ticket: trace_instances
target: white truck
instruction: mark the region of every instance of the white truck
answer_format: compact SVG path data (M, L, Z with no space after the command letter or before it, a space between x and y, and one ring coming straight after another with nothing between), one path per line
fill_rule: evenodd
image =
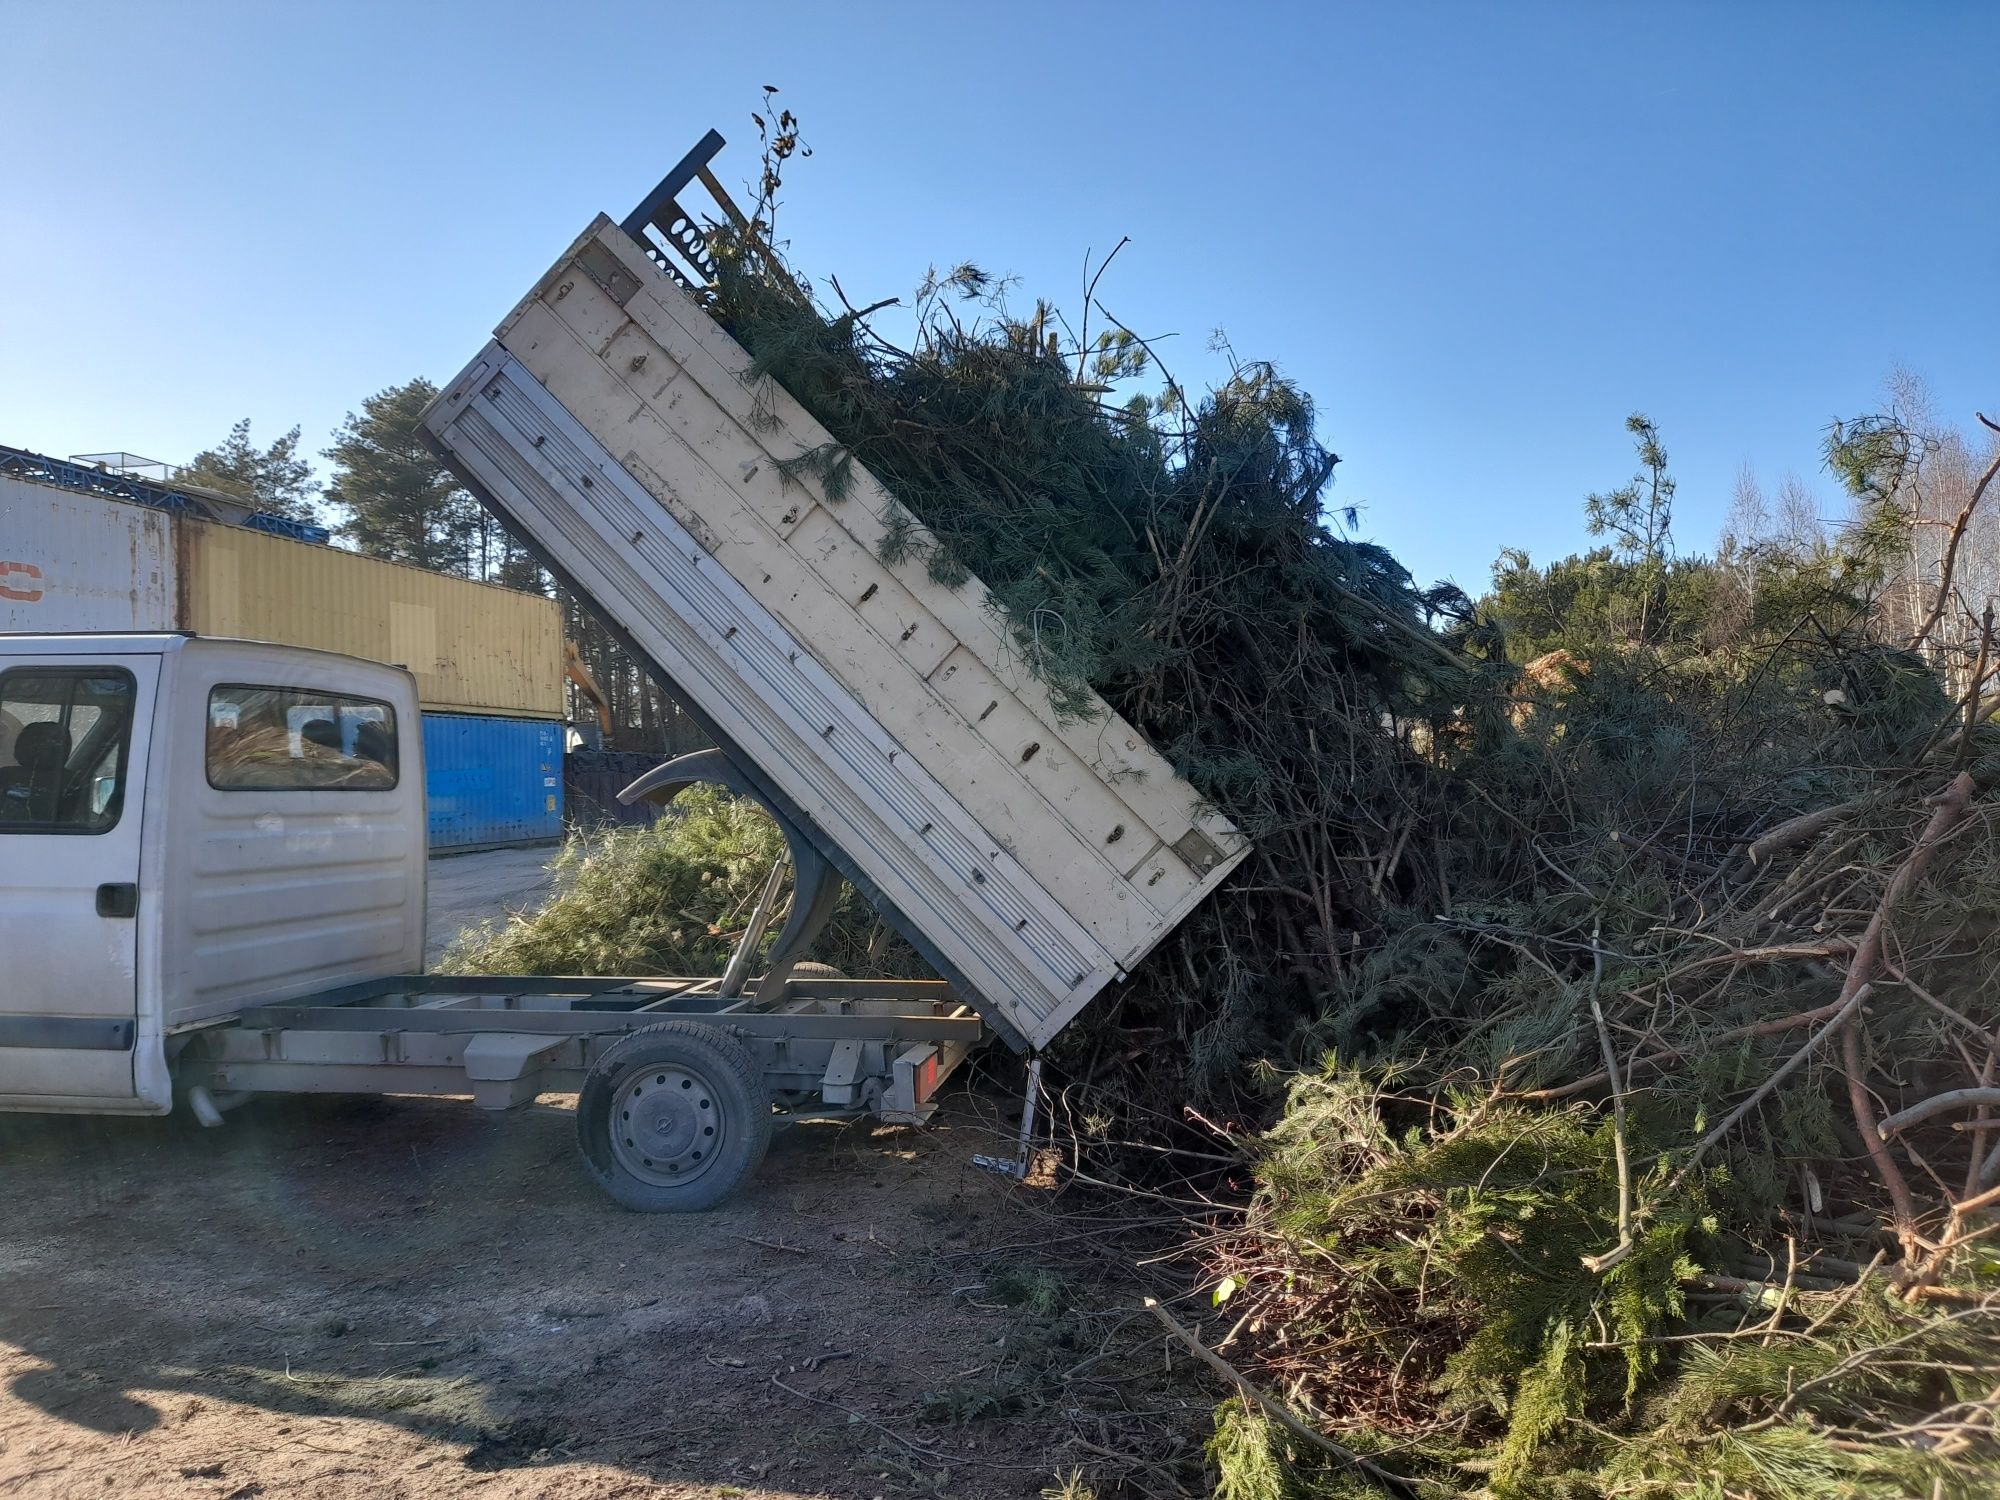
M713 133L620 225L600 216L557 262L426 415L427 437L461 477L655 672L723 748L666 764L625 793L665 801L692 781L715 781L760 801L785 832L794 886L788 919L752 978L779 871L725 974L706 978L590 979L423 975L424 810L415 694L407 672L326 653L181 635L0 636L0 899L0 1109L162 1113L180 1100L204 1119L259 1091L465 1094L493 1109L575 1091L581 1156L617 1201L644 1211L708 1208L750 1176L778 1119L870 1112L920 1122L942 1080L989 1032L1032 1054L1172 929L1248 852L1248 842L1107 706L1081 719L1059 717L975 579L954 589L878 553L896 504L863 472L844 499L829 497L787 461L831 439L703 312L697 291L709 267L698 227L677 199L697 181L733 213L706 164L721 142ZM851 980L802 962L847 879L944 977L925 981Z

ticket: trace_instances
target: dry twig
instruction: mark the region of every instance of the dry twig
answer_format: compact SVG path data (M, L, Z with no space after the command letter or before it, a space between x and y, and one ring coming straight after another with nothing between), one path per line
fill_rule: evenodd
M1143 1304L1182 1346L1231 1383L1241 1394L1296 1437L1402 1495L1422 1493L1418 1482L1392 1472L1306 1425L1284 1404L1269 1394L1194 1336L1155 1299L1147 1297Z

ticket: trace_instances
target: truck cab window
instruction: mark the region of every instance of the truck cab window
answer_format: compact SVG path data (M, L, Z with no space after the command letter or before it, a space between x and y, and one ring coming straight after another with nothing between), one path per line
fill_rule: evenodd
M0 835L38 833L91 834L109 831L120 818L135 687L129 674L110 667L18 669L0 675Z
M221 684L209 692L206 743L207 778L219 790L388 790L398 785L395 714L387 703L305 688Z

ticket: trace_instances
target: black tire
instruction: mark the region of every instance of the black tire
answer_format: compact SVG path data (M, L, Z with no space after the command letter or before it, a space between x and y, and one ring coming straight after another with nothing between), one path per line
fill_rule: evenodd
M640 1212L699 1212L718 1206L747 1181L764 1157L772 1132L772 1109L760 1067L742 1042L716 1026L688 1019L672 1019L632 1032L605 1050L591 1068L579 1096L576 1123L579 1151L594 1180L623 1207Z
M847 980L850 976L830 965L816 961L799 961L792 965L788 978L807 980Z

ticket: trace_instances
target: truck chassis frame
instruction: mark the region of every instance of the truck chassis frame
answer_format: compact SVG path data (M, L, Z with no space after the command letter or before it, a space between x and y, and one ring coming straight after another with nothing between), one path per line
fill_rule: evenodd
M754 1171L776 1123L874 1115L891 1123L925 1124L938 1088L989 1033L985 1020L942 979L848 979L797 958L830 917L840 886L781 818L785 839L722 975L709 978L453 975L386 976L280 1003L246 1007L218 1024L198 1025L173 1039L173 1069L196 1116L219 1125L223 1107L261 1093L469 1095L482 1109L519 1109L547 1093L576 1094L578 1148L591 1174L619 1203L646 1211L700 1210L723 1200ZM667 800L692 779L734 784L732 768L712 754L672 761L625 790L622 800ZM796 874L790 916L771 946L762 978L748 976L776 910L788 868Z
M592 978L426 975L386 978L315 995L301 1002L254 1007L182 1035L174 1070L184 1085L218 1098L263 1093L385 1093L469 1096L482 1108L503 1110L527 1105L543 1093L577 1093L600 1056L625 1037L671 1018L698 1021L735 1037L759 1066L772 1103L784 1119L843 1118L872 1113L889 1122L924 1123L935 1110L934 1092L988 1033L982 1019L940 980L789 979L765 1000L754 978L736 996L721 994L722 978Z

